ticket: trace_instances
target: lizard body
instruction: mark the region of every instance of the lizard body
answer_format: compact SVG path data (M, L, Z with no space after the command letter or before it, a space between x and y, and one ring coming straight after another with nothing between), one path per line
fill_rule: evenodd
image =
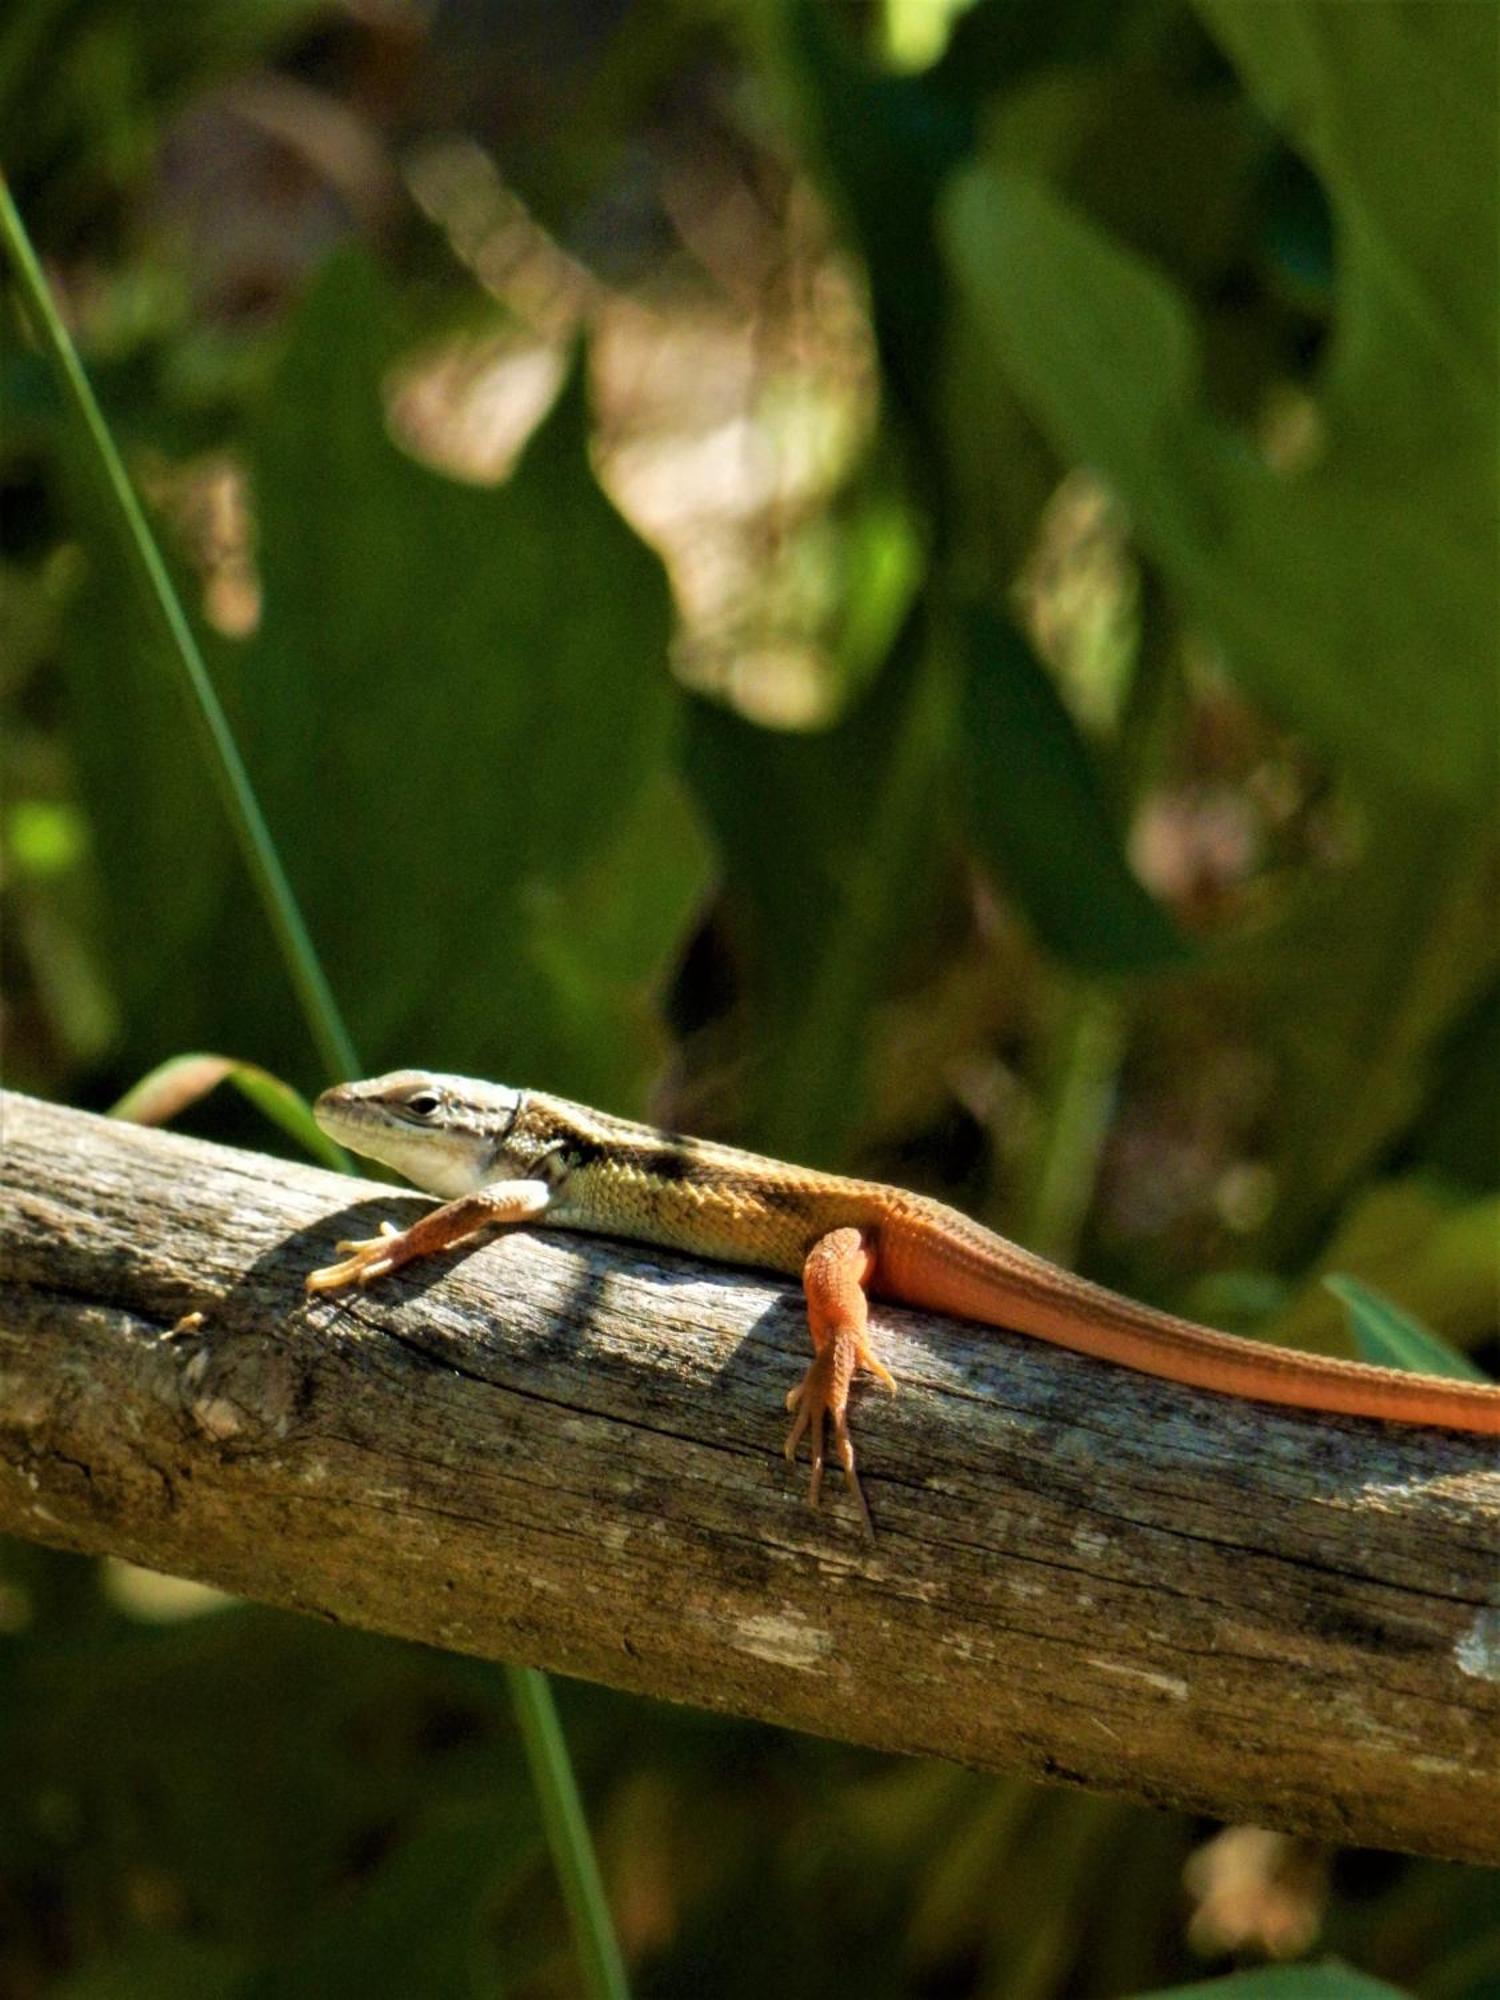
M1297 1352L1217 1332L1127 1299L1039 1258L934 1199L875 1183L800 1168L718 1143L675 1135L543 1094L434 1073L407 1071L327 1090L314 1107L319 1124L339 1143L393 1167L446 1203L405 1230L342 1246L344 1261L310 1274L308 1288L321 1293L366 1283L494 1224L531 1219L798 1275L806 1292L815 1359L787 1402L794 1415L787 1455L809 1436L816 1503L827 1422L849 1487L864 1513L846 1421L849 1384L862 1365L893 1390L895 1383L868 1343L867 1294L1026 1334L1151 1375L1223 1394L1287 1406L1500 1436L1500 1389Z

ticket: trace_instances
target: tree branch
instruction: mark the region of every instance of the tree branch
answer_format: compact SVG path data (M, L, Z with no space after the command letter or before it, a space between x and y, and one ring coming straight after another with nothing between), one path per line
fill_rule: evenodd
M861 1394L855 1431L879 1540L866 1545L840 1492L816 1515L780 1453L784 1395L806 1360L801 1300L786 1283L593 1239L523 1232L398 1276L352 1300L307 1300L301 1280L340 1237L411 1211L400 1192L5 1095L0 1098L0 1529L65 1548L114 1554L340 1621L902 1751L923 1752L1342 1840L1500 1862L1500 1460L1491 1442L1241 1405L944 1319L879 1308L875 1318L902 1395Z

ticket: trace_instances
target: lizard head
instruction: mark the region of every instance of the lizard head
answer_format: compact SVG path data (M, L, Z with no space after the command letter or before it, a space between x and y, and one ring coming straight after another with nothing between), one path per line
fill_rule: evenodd
M319 1125L336 1143L391 1167L423 1190L450 1199L473 1191L494 1177L524 1093L512 1088L453 1075L408 1070L332 1087L317 1098L313 1113Z

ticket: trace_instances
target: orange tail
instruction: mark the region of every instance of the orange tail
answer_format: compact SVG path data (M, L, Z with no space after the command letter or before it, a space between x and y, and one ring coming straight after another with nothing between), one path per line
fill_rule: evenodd
M963 1235L906 1220L881 1232L875 1290L910 1305L944 1311L1040 1339L1153 1376L1222 1394L1279 1405L1500 1437L1500 1387L1435 1377L1286 1349L1218 1332L1149 1308L1081 1279L969 1223Z

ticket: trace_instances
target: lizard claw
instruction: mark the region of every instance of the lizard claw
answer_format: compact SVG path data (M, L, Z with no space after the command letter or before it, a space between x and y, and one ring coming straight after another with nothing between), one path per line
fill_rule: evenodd
M386 1221L380 1225L380 1233L372 1238L340 1240L336 1247L344 1256L341 1261L311 1272L305 1280L305 1288L310 1292L331 1292L352 1285L363 1286L393 1269L398 1261L390 1253L393 1243L401 1234L394 1224Z
M850 1333L835 1333L809 1367L800 1384L788 1393L786 1401L794 1420L784 1445L788 1461L794 1461L803 1435L808 1436L811 1465L809 1500L814 1509L818 1506L825 1460L824 1446L825 1420L832 1426L834 1444L848 1490L859 1511L865 1535L874 1541L873 1525L856 1470L855 1453L849 1433L846 1408L849 1383L856 1363L864 1359L893 1391L895 1381L879 1363L873 1364Z
M386 1219L379 1226L379 1233L376 1237L363 1239L341 1239L335 1246L339 1252L364 1252L400 1234L395 1225Z

